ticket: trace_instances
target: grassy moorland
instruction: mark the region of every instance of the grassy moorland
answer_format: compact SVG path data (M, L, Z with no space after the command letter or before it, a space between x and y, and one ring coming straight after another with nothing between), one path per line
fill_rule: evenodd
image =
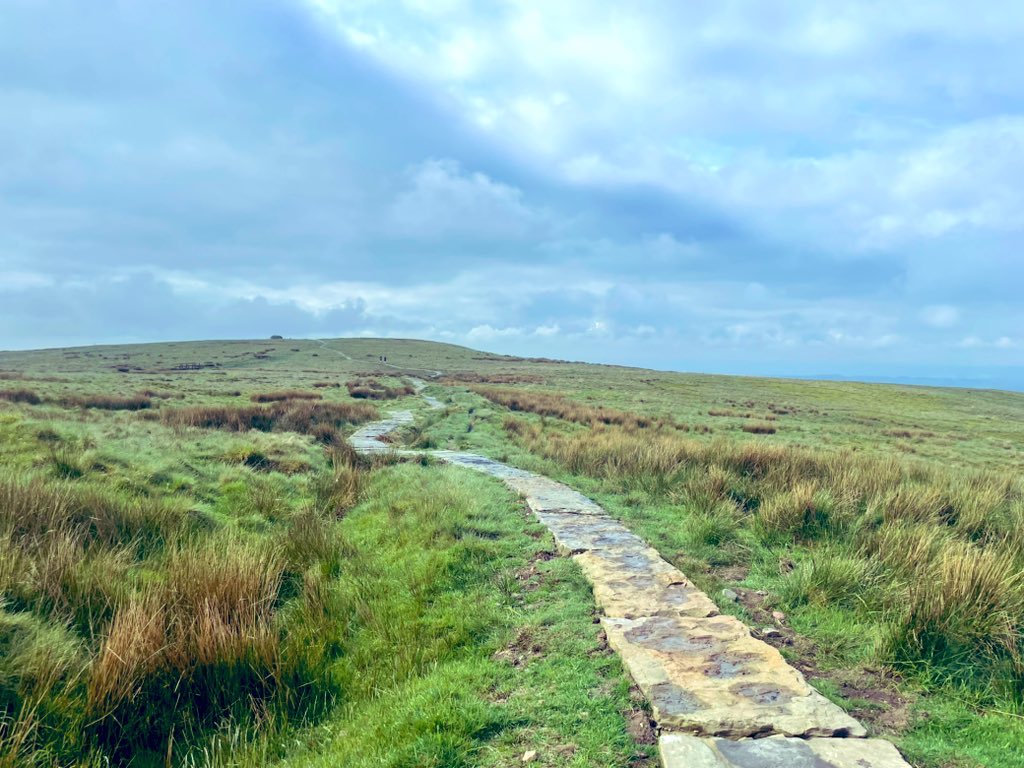
M868 385L722 380L720 390L734 394L697 404L687 399L675 412L661 400L647 409L627 410L620 369L609 370L607 396L593 396L593 382L533 372L449 375L448 409L409 431L415 444L474 449L559 478L598 499L718 599L723 610L737 614L779 648L823 691L864 721L875 733L894 739L916 765L928 766L1012 766L1024 750L1024 486L1018 474L1024 395L922 390L921 403L948 401L986 427L988 433L949 435L954 419L944 412L900 410L900 423L918 430L910 439L888 424L885 414L916 392L882 386L856 410L823 412L819 387L850 393ZM815 447L804 442L827 416L852 425L850 432L833 429L827 442ZM879 439L870 442L855 427L874 423ZM984 447L998 443L1000 463L993 466ZM800 386L808 386L810 406L799 398ZM789 393L786 402L775 401L781 387ZM736 593L735 601L721 597L725 587Z
M543 765L621 765L646 760L644 719L592 622L593 602L573 563L550 558L548 538L494 482L431 465L365 466L344 449L344 435L383 408L413 408L419 419L405 437L415 446L470 448L558 478L595 497L801 668L817 687L900 747L918 766L1011 768L1024 748L1024 396L999 392L677 374L499 356L423 341L346 339L318 341L205 342L0 353L0 756L1 765L175 764L180 765L511 765L532 748ZM428 379L428 391L448 407L430 412L411 394L405 374Z
M615 766L648 761L651 751L648 719L599 633L589 589L573 563L552 558L550 539L505 489L472 473L429 465L361 462L343 440L357 424L377 417L380 403L420 407L406 382L370 359L356 362L313 341L160 345L0 354L0 766L437 766L514 765L531 749L549 766Z

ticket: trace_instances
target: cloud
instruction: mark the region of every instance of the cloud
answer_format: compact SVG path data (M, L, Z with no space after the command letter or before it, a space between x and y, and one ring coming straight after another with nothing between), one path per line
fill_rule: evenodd
M524 237L539 224L540 216L524 205L522 192L514 187L498 182L479 172L465 173L457 162L450 159L424 161L407 170L408 188L403 190L391 208L391 221L398 233L406 237L432 239L451 237L464 237L487 240L518 239Z
M220 338L262 338L274 334L294 336L354 334L366 323L365 306L358 298L336 304L323 312L313 313L290 301L274 301L265 296L241 297L216 297L213 292L182 292L152 274L115 275L92 282L67 281L41 286L24 287L7 295L0 306L0 326L26 329L18 339L18 347L57 346L93 343L98 337L110 342Z
M956 307L948 305L932 305L924 308L920 314L925 323L935 328L943 329L950 328L958 323L960 316L960 312Z
M789 3L784 10L733 2L694 6L652 1L626 10L574 1L539 7L513 3L484 13L471 4L453 3L438 9L407 3L383 9L348 0L316 0L317 17L344 36L358 35L361 50L391 71L436 90L452 108L503 143L526 152L571 183L586 186L650 184L689 200L713 201L763 228L771 236L839 250L903 246L916 238L936 238L962 227L1019 228L1020 185L1016 183L1024 158L1020 115L998 113L999 103L1019 111L1024 74L1008 71L1020 55L1011 32L1024 30L1024 16L1009 1L989 6L990 12L966 21L951 2L888 16L872 5L847 4L824 13L812 2Z
M965 15L953 1L913 6L895 15L876 3L747 3L686 4L649 0L623 8L582 2L481 6L461 0L377 4L354 0L253 0L242 14L234 6L185 1L151 7L54 2L4 4L0 20L10 42L0 53L0 200L0 346L223 335L422 335L524 354L728 370L825 371L842 367L990 365L1021 362L1019 285L1024 281L1021 177L1024 173L1024 12L1006 0Z

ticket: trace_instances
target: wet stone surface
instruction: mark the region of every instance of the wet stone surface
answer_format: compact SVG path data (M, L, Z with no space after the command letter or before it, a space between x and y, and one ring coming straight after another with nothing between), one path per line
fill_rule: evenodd
M692 714L702 708L702 702L686 690L672 683L660 683L651 687L649 695L651 701L659 710L678 715Z
M705 652L716 646L716 639L709 636L701 636L694 634L684 635L679 633L677 624L667 619L649 618L633 628L625 631L624 638L629 642L642 647L668 653L686 652L690 653Z
M408 411L396 411L389 414L385 420L363 426L350 437L350 443L358 452L367 453L384 453L394 450L394 446L380 438L402 427L412 423L414 419L412 413Z
M682 734L663 734L658 743L664 768L910 768L891 743L877 739L801 739L778 737L736 740L705 738Z
M592 550L632 548L638 550L646 546L642 540L618 522L606 517L560 513L535 512L536 518L550 529L562 554L575 554Z
M723 652L713 654L709 657L711 662L704 670L704 675L725 679L732 679L742 677L750 674L749 664L756 659L748 655L742 654L731 654Z
M633 619L606 617L602 619L610 646L619 653L628 671L651 702L659 726L698 734L739 737L767 734L864 736L864 730L856 721L808 685L799 672L787 664L776 649L752 637L746 627L733 617L656 616ZM663 706L657 694L668 683L702 703L699 708L685 712L670 704Z
M794 691L770 685L743 685L730 689L737 695L750 700L758 704L780 704L789 701L794 695Z

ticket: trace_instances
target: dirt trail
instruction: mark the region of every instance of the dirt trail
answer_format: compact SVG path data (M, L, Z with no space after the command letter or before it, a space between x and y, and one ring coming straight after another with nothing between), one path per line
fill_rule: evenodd
M345 359L349 361L353 361L353 358L341 351L332 347L329 347L324 340L316 340L319 345L324 349L331 352L341 356Z
M376 361L375 365L387 367L399 371L417 371L425 373L431 378L439 378L443 373L443 371L431 369L408 366L402 366L386 362L382 361ZM354 361L354 358L343 352L333 347L328 346L325 340L317 339L316 342L325 350L339 355L349 361Z
M627 670L647 697L660 734L659 748L664 768L909 768L892 743L867 737L863 726L810 686L799 671L789 665L775 648L753 637L745 625L733 617L721 615L713 602L649 545L588 498L562 483L471 453L437 450L426 452L441 461L488 474L522 495L534 515L551 531L561 554L575 559L591 583L609 644L619 653ZM381 453L395 450L382 436L414 421L411 411L396 411L383 420L359 429L350 440L360 453ZM396 452L419 455L424 452L400 450Z

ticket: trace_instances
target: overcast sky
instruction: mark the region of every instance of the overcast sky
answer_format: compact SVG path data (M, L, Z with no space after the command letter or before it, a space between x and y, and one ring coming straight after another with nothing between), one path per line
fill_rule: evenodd
M962 2L642 2L399 0L2 1L0 21L0 348L223 337L387 335L445 340L494 351L707 371L1003 380L1024 363L1024 9L1017 0L994 0L966 9Z

